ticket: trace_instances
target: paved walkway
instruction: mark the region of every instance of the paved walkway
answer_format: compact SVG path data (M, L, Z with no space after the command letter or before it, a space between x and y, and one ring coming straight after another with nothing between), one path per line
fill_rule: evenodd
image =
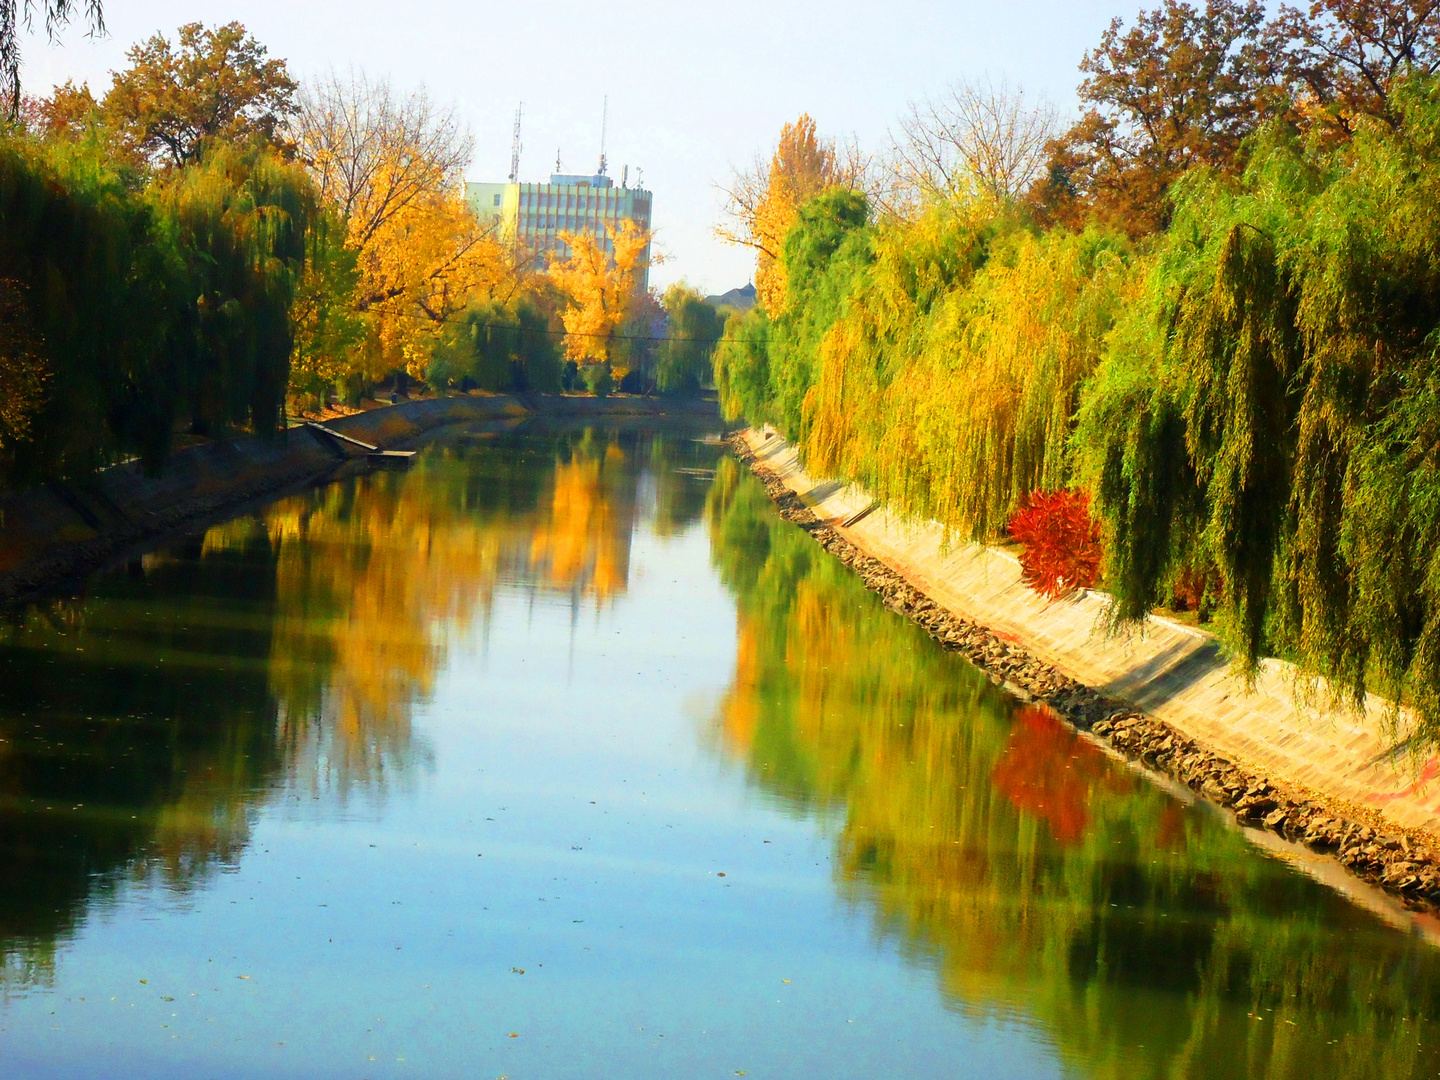
M751 429L744 435L757 456L823 518L859 548L892 566L939 603L998 634L1087 685L1130 702L1229 759L1275 781L1302 785L1321 795L1373 811L1400 826L1440 834L1440 759L1417 760L1390 752L1398 737L1385 724L1383 702L1371 702L1364 714L1303 704L1297 699L1295 670L1284 662L1266 661L1254 688L1248 689L1221 658L1215 639L1205 632L1154 617L1128 636L1109 635L1102 627L1107 597L1091 591L1062 601L1049 601L1021 583L1018 562L1011 553L956 540L947 547L939 524L905 522L880 509L847 529L838 524L869 505L871 498L857 487L810 479L783 438Z

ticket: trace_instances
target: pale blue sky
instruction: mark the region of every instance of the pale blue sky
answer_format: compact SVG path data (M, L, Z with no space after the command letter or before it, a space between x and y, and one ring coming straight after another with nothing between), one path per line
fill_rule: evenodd
M866 148L878 148L904 105L960 77L1003 77L1072 110L1078 63L1115 14L1131 20L1141 5L1135 0L1035 0L1005 4L972 0L892 0L888 4L742 0L702 5L652 0L496 4L432 2L406 5L365 0L245 0L106 0L109 38L91 42L73 27L54 48L37 34L24 41L26 89L38 93L67 78L89 81L101 92L129 45L159 30L170 35L181 22L197 20L213 25L238 18L299 77L354 65L404 88L424 83L438 100L453 102L477 137L469 180L501 180L508 174L511 126L517 101L526 102L521 178L542 179L552 170L558 145L567 171L591 171L598 155L602 94L610 97L608 153L615 177L624 163L643 168L645 185L654 191L657 240L670 259L651 274L655 285L683 277L709 292L744 284L754 268L750 253L712 239L722 203L714 185L775 140L781 124L808 110L828 135L854 134Z

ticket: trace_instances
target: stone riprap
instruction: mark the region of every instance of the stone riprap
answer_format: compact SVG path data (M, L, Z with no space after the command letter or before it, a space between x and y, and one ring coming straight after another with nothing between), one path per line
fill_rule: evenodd
M1179 781L1198 795L1230 809L1239 820L1337 858L1356 875L1391 892L1412 910L1440 910L1440 861L1435 856L1436 791L1395 764L1377 706L1360 717L1327 717L1298 702L1281 665L1271 663L1251 690L1231 673L1209 634L1159 620L1125 639L1103 633L1104 595L1087 592L1061 602L1047 601L1022 584L1017 560L1006 553L963 542L947 545L939 526L908 526L879 510L845 526L872 505L869 496L853 487L811 480L786 442L773 432L750 429L732 436L732 447L762 481L781 513L848 566L892 609L916 621L944 647L960 653L1021 699L1042 703L1116 752Z

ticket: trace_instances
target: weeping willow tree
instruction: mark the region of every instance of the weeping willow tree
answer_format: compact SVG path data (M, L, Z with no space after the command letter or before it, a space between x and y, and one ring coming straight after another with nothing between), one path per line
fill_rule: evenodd
M1352 143L1338 150L1312 149L1279 129L1265 135L1240 181L1192 175L1179 190L1175 222L1155 255L1140 299L1116 333L1081 409L1076 451L1105 518L1109 553L1108 577L1121 618L1136 618L1161 597L1166 581L1186 568L1213 569L1225 636L1246 668L1268 653L1290 656L1358 704L1370 690L1416 705L1431 739L1440 733L1440 478L1436 465L1437 346L1440 327L1440 83L1412 77L1393 91L1399 123L1362 122Z
M184 397L195 431L202 434L228 426L246 427L261 434L275 431L280 424L293 344L292 303L302 277L307 251L307 227L317 211L314 190L304 171L267 150L235 148L217 144L208 149L201 163L175 172L156 194L158 205L173 222L195 308L187 313L190 332L185 341Z
M1171 225L1140 249L1105 231L1039 232L1014 207L962 201L939 204L917 220L872 227L835 192L805 206L785 243L788 295L783 311L754 313L731 325L717 357L717 386L728 410L775 423L800 445L812 470L860 482L901 511L982 539L996 536L1028 491L1071 486L1087 488L1103 520L1106 544L1105 586L1114 592L1116 621L1137 620L1178 592L1207 597L1223 639L1247 672L1267 655L1291 658L1357 705L1371 692L1417 707L1426 739L1440 740L1440 173L1440 79L1416 75L1395 81L1392 120L1359 119L1353 139L1338 147L1275 125L1251 139L1241 175L1195 170L1174 186Z
M809 461L823 471L859 481L906 513L939 521L967 535L988 539L998 533L1029 491L1066 485L1070 471L1068 441L1080 386L1099 362L1100 348L1126 288L1129 254L1124 240L1101 232L1035 234L1019 217L996 204L981 201L938 206L916 222L889 226L876 239L877 258L846 312L830 327L820 346L818 379L807 403Z
M183 259L155 209L129 191L93 150L84 146L49 146L13 136L0 141L0 278L7 282L6 324L24 345L32 370L44 373L43 384L30 381L23 435L12 438L0 457L0 485L82 475L122 454L139 454L149 465L158 463L167 448L178 373L175 348L182 295ZM6 393L17 386L7 369Z
M292 345L292 298L303 267L314 202L305 174L264 151L215 147L201 163L174 172L160 185L137 193L90 143L42 142L13 132L0 141L0 278L3 304L5 432L0 449L0 487L77 478L124 457L136 456L152 471L163 463L182 420L201 431L235 427L272 432L280 422Z
M426 373L426 380L431 386L471 388L498 391L558 393L561 387L562 349L546 312L530 296L523 296L507 304L497 300L476 301L441 331Z
M869 209L865 197L845 188L831 188L801 207L796 222L786 237L781 262L788 286L782 308L769 313L768 376L772 406L771 419L792 439L803 440L806 428L803 402L817 380L818 349L823 336L843 310L872 258L872 231L867 224Z
M720 406L725 417L730 420L744 418L757 425L770 419L769 342L770 324L763 308L756 306L747 311L734 311L727 317L721 339L712 357L715 383Z

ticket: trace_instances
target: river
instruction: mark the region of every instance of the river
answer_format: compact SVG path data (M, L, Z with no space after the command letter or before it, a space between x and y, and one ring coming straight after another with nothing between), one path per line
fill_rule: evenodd
M1409 1078L1440 1074L1440 957L1423 924L1320 884L1295 854L1258 847L1219 812L1157 786L939 648L773 510L760 485L703 431L615 427L496 430L456 427L429 437L410 471L373 473L288 497L91 579L82 597L32 607L0 629L0 1075L9 1078L801 1078Z

